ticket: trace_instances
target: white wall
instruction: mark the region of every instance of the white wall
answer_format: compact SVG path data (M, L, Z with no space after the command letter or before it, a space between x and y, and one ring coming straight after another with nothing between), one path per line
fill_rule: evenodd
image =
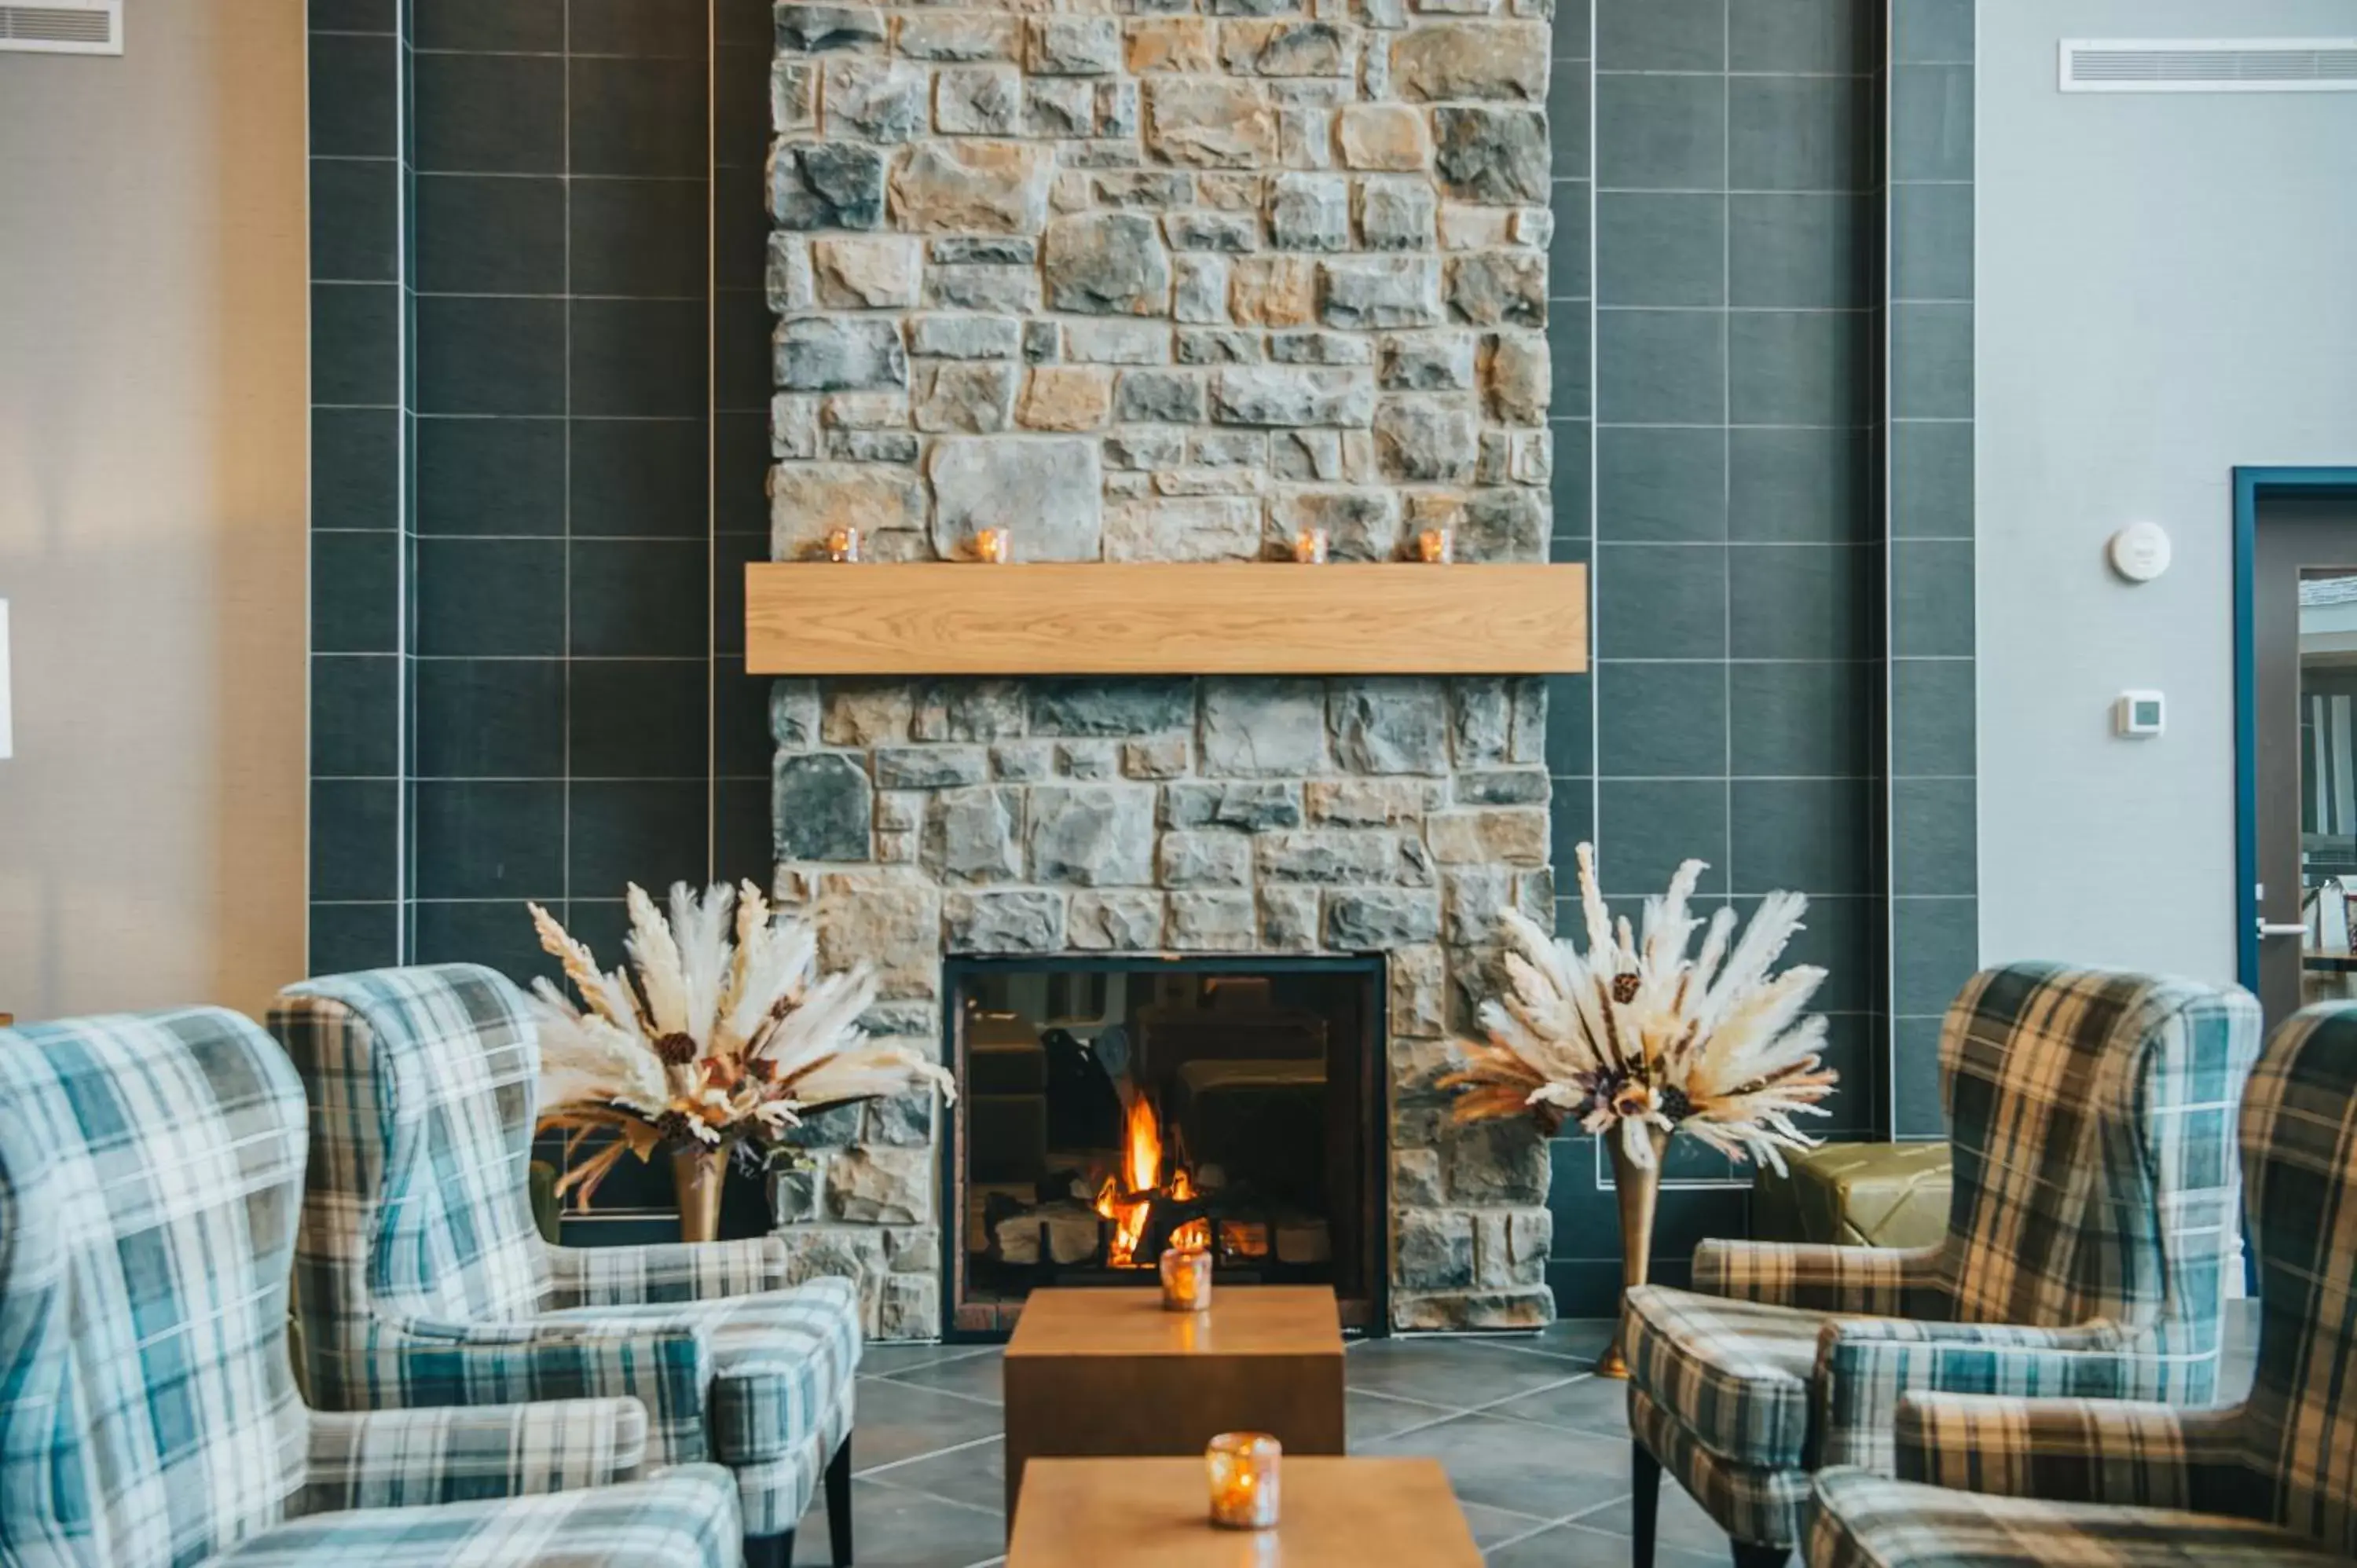
M2234 975L2230 468L2253 464L2357 465L2357 94L2060 94L2056 50L2059 38L2357 35L2357 7L2345 0L1982 0L1978 114L1978 535L1983 959L2042 956L2154 968L2230 981ZM2174 566L2158 583L2133 589L2109 575L2102 548L2111 531L2140 517L2163 522L2176 543ZM2108 733L2108 703L2127 687L2167 692L2169 732L2156 742L2116 741Z
M14 619L16 758L0 762L0 1010L31 1017L200 1000L255 1008L302 969L305 914L307 313L303 0L132 0L124 59L0 55L0 588Z

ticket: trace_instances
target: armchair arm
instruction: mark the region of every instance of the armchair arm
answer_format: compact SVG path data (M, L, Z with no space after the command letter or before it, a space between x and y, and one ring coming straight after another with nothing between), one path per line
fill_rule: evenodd
M713 1356L705 1337L692 1326L649 1316L601 1320L533 1319L462 1324L408 1318L380 1322L371 1334L361 1364L343 1369L362 1386L331 1390L321 1402L350 1408L417 1408L633 1397L645 1406L653 1459L668 1465L703 1458Z
M577 1400L477 1407L311 1413L304 1513L425 1505L578 1489L638 1478L647 1453L647 1414L640 1401L626 1398Z
M773 1234L754 1239L710 1243L589 1248L545 1247L553 1283L552 1307L571 1308L674 1303L757 1294L788 1284L789 1259L784 1243Z
M1895 1249L1811 1243L1784 1243L1714 1240L1702 1242L1692 1258L1692 1286L1697 1293L1813 1311L1921 1317L1945 1315L1946 1292L1939 1263L1944 1248Z
M2241 1515L2251 1474L2241 1460L2239 1408L2185 1409L2162 1403L2078 1399L2029 1400L1964 1394L1910 1394L1900 1399L1895 1422L1898 1476L1953 1489L2059 1501L2127 1505Z
M1819 1465L1862 1465L1889 1474L1894 1462L1892 1427L1899 1396L1910 1392L1950 1391L2036 1397L2137 1398L2162 1392L2151 1357L2128 1353L2132 1337L2118 1325L2103 1319L2062 1328L1880 1318L1841 1318L1827 1322L1819 1332L1816 1366L1821 1419Z

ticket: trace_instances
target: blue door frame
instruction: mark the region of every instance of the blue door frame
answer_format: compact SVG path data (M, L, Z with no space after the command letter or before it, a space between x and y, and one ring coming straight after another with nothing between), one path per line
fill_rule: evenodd
M2259 509L2265 499L2295 495L2344 495L2357 500L2357 467L2237 467L2234 470L2234 619L2237 966L2240 983L2255 993L2258 983L2256 798L2257 727L2254 607L2255 547Z

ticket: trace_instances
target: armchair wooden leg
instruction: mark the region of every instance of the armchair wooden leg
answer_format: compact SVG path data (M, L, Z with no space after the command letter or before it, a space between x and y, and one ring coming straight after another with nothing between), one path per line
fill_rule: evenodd
M1791 1547L1730 1540L1735 1568L1784 1568L1792 1553Z
M767 1536L748 1536L744 1542L744 1568L791 1568L796 1532L791 1530L778 1534Z
M854 1558L853 1549L851 1437L847 1433L825 1469L823 1480L833 1568L852 1568Z
M1632 1541L1631 1568L1652 1568L1654 1562L1661 1466L1659 1462L1641 1441L1631 1440L1631 1538Z

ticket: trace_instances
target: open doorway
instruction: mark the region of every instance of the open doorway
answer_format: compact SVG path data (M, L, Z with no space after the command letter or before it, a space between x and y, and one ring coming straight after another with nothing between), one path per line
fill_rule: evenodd
M2241 979L2259 995L2270 1027L2309 1001L2357 997L2357 469L2244 469L2237 473L2238 841Z

